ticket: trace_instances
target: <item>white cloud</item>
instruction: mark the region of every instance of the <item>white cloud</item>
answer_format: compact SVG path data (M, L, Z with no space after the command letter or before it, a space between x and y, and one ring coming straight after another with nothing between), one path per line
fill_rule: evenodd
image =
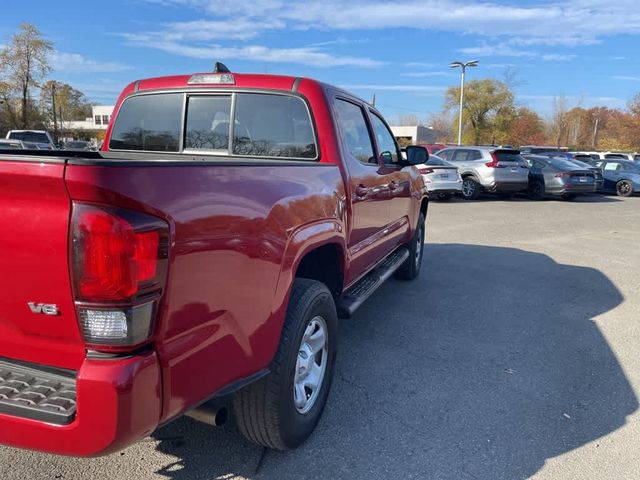
M343 85L340 87L347 90L362 91L393 91L406 93L419 94L423 96L439 96L443 94L447 87L436 86L414 85L393 84L393 85L361 84L353 84L351 85Z
M214 17L230 17L257 20L276 20L285 22L288 28L331 30L356 30L398 28L428 29L447 32L472 33L488 37L509 37L514 44L527 45L557 45L574 46L590 44L598 41L603 36L640 33L640 14L635 0L557 0L525 5L505 5L497 0L480 2L475 0L398 0L391 2L380 0L313 0L305 2L288 2L281 0L254 0L250 2L222 0L147 0L157 3L187 6Z
M238 53L245 59L273 62L288 61L318 66L335 59L337 65L376 66L382 64L374 59L335 55L325 48L347 42L343 39L330 40L293 49L275 48L262 41L257 47L241 44L277 31L283 35L292 30L306 30L326 32L347 32L407 28L465 35L471 34L484 40L477 45L461 49L462 53L482 57L492 56L522 58L538 58L544 61L566 61L576 57L573 53L555 51L560 46L572 48L597 43L609 36L640 34L640 11L637 7L637 0L539 0L535 2L505 4L504 0L396 0L392 2L381 0L311 0L303 2L288 2L284 0L145 0L151 3L179 8L181 13L191 10L202 19L189 22L173 22L160 27L155 31L143 33L149 41L134 40L141 34L131 34L130 39L135 43L183 55L203 57L204 48L212 51L206 58L220 57L215 52ZM433 68L432 64L413 62L404 65L409 68ZM253 51L266 52L266 58L255 58ZM204 42L216 42L212 46Z
M55 71L66 73L102 73L123 71L131 68L121 63L113 62L101 62L88 59L77 53L73 53L54 51L49 57L50 62Z
M577 57L577 55L573 54L543 54L542 56L541 54L541 59L545 61L568 61L573 59Z
M629 76L620 75L616 75L611 77L611 78L616 80L629 81L640 82L640 77L636 76Z
M490 64L486 64L482 66L488 68L493 69L503 69L512 68L516 66L516 64L512 63L494 63Z
M312 47L286 48L272 48L262 45L247 45L226 47L218 44L210 44L204 45L200 44L192 45L169 40L163 40L159 34L149 33L142 34L126 34L125 38L132 44L158 49L170 53L193 58L206 59L226 59L249 60L268 62L295 63L321 67L346 66L369 67L383 66L384 63L372 59L359 57L332 55Z
M414 62L409 62L404 64L405 67L412 68L432 68L436 66L436 65L432 63Z
M417 78L434 77L439 76L444 77L455 76L448 72L436 71L430 71L426 72L411 72L401 73L400 76L407 77Z

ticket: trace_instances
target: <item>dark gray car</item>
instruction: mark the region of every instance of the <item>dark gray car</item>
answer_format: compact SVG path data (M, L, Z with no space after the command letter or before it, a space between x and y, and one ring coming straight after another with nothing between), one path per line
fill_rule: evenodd
M536 155L524 155L529 165L529 198L534 199L541 199L548 195L561 197L566 200L571 200L580 194L592 193L596 191L596 185L594 173L586 168L582 168L565 158L540 156Z

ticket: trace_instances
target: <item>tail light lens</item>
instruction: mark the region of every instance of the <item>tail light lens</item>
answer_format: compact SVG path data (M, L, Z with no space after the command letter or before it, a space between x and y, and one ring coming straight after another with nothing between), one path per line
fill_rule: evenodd
M493 151L491 154L492 161L490 162L485 163L486 166L490 168L500 168L499 161L497 156Z
M71 231L71 265L74 294L81 331L87 344L96 349L138 346L149 339L159 297L165 285L168 250L168 224L159 218L128 210L77 203L73 207Z
M554 177L559 178L567 178L571 176L570 173L566 172L559 172L555 174Z
M434 172L434 169L430 168L419 168L418 170L420 174L427 175L425 174L430 174Z

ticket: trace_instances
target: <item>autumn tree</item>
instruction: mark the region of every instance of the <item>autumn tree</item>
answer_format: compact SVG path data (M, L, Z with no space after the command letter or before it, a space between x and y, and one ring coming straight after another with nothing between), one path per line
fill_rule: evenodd
M525 107L519 107L516 111L509 128L508 137L508 143L518 146L527 145L543 145L546 141L545 122L535 111Z
M466 132L464 138L465 143L479 144L484 143L501 143L507 141L509 125L513 118L515 113L513 92L505 83L494 79L483 79L469 81L465 87L463 115L463 124ZM459 109L460 87L450 87L445 94L445 111L452 112Z
M53 44L49 41L45 40L36 26L24 22L20 27L20 31L13 36L9 44L4 49L0 50L0 94L15 127L22 128L30 127L37 110L31 96L33 88L39 87L41 82L51 70L48 58L53 49Z
M40 107L48 124L53 124L55 133L57 133L58 124L64 126L64 122L74 120L83 120L92 115L92 105L88 98L80 91L67 84L53 80L50 80L42 85L40 93Z

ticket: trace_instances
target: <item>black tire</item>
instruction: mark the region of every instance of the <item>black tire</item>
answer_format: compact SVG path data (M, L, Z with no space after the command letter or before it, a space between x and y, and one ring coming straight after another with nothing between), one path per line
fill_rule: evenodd
M528 190L528 195L531 200L542 200L544 197L544 185L540 180L535 180L530 182Z
M476 200L479 196L481 192L481 185L477 182L475 178L471 177L465 177L463 180L462 191L462 195L464 199L469 200Z
M565 201L572 201L576 199L576 194L564 194L560 197Z
M333 298L327 287L319 281L305 279L295 279L293 286L277 352L270 367L270 374L236 393L233 400L234 415L238 429L248 440L261 446L279 450L286 450L298 447L310 436L318 422L326 402L333 376L336 352L337 324L337 314ZM327 349L326 366L315 401L308 412L300 413L295 406L293 392L297 358L301 347L301 342L306 329L310 322L319 316L324 319L327 329Z
M629 197L634 194L634 190L633 183L628 180L620 180L616 185L616 192L618 196L625 197Z
M414 279L419 275L423 258L425 231L425 217L422 212L419 216L418 222L414 236L410 242L406 246L409 251L409 256L398 269L395 274L396 278L409 281Z

